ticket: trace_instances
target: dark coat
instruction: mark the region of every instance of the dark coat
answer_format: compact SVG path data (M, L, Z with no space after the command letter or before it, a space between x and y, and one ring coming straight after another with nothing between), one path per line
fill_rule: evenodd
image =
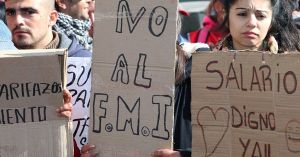
M75 37L68 38L65 34L59 33L59 36L60 40L58 48L64 49L68 49L68 57L91 57L92 55L92 53L88 50L84 49L78 42Z
M187 63L185 68L185 72L184 79L180 84L176 85L175 92L175 98L174 119L174 138L173 136L174 144L174 150L178 151L180 152L182 157L191 157L192 134L191 117L191 80L190 75L191 71L192 59L190 58Z

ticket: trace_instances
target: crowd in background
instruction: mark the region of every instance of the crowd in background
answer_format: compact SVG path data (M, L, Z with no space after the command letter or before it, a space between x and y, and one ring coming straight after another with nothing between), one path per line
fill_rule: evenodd
M217 51L244 50L269 51L275 54L280 53L286 53L290 51L300 51L300 37L299 33L300 23L300 9L298 0L211 0L206 12L201 28L183 35L179 34L181 40L177 42L177 54L175 102L174 145L174 150L166 149L155 150L150 156L157 157L191 157L191 141L192 139L190 102L191 104L191 81L190 76L192 60L190 54L196 51ZM69 57L92 57L94 13L95 5L95 0L9 0L5 1L1 0L0 3L0 50L15 49L39 49L66 48L69 52ZM81 151L75 147L75 156L80 156L80 152L83 157L95 156L96 152L93 152L94 145L90 144L83 147ZM189 14L181 10L182 16L189 16Z

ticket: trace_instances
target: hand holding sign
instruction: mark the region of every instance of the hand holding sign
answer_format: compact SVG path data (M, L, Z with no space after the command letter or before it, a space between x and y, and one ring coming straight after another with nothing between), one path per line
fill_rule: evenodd
M72 108L71 100L72 96L68 89L64 89L63 92L64 103L63 106L60 107L56 110L59 116L69 118L71 118Z
M151 155L151 157L181 157L180 153L177 151L176 151L169 149L161 149L154 151Z
M87 144L83 146L81 150L81 157L96 157L98 154L99 153L95 151L96 146L92 144Z

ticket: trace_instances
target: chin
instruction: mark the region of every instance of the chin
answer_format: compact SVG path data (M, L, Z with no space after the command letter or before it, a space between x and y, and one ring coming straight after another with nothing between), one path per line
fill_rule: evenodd
M15 42L15 44L16 48L21 49L31 49L34 47L32 45L26 42Z
M78 17L78 19L83 20L89 20L89 15L87 14L86 16L84 15Z
M248 49L255 50L259 48L260 46L257 45L261 45L256 42L248 42L244 44L247 48L248 46Z

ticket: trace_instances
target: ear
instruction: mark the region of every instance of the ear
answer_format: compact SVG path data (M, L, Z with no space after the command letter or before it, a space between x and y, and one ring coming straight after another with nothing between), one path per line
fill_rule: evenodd
M49 23L51 26L55 25L56 22L58 18L58 12L56 10L52 10L49 17Z
M66 1L67 0L55 0L55 2L59 8L64 10L65 9L67 8Z

